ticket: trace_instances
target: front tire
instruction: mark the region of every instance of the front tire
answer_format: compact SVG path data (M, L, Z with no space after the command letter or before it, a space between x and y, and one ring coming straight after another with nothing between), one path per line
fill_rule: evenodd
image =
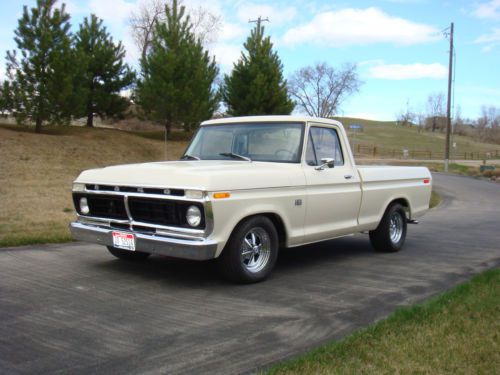
M279 244L277 231L271 220L263 216L255 216L247 219L240 223L233 232L221 255L218 260L220 270L225 277L232 281L243 283L253 283L265 280L271 273L277 260Z
M120 249L111 246L107 246L107 248L111 254L120 259L130 261L139 261L144 260L150 256L150 254L145 252L136 251L132 251Z
M401 249L405 241L407 229L407 225L406 214L403 206L397 202L388 207L381 221L375 230L369 232L370 241L375 250L381 252L396 252Z

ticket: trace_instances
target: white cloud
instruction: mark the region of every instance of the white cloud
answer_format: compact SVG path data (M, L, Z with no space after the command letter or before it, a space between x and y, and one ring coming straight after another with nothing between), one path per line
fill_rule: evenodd
M247 22L250 20L256 20L258 17L262 17L264 19L268 18L271 24L271 25L275 25L284 24L289 22L293 20L297 13L296 8L291 6L283 8L278 7L266 4L260 4L244 3L238 7L237 15L241 22Z
M498 27L494 27L496 28L493 28L490 34L485 34L478 37L474 42L474 43L478 44L482 44L484 45L482 49L483 52L489 52L495 48L495 47L500 45L500 28Z
M232 23L223 23L221 30L218 36L218 40L225 41L232 40L240 38L244 36L248 33L248 30L247 30L238 24Z
M56 7L60 8L59 7L64 3L66 12L71 15L79 14L84 12L84 9L82 8L76 3L72 0L58 0L56 3Z
M321 13L315 16L312 21L307 24L293 28L286 32L284 36L284 44L293 45L308 42L335 47L351 45L363 45L377 43L393 43L397 45L409 45L428 42L441 38L439 30L432 26L416 23L402 18L390 16L379 9L371 7L366 9L357 9L349 8Z
M479 18L484 19L500 20L500 0L490 0L490 1L478 5L474 11L474 15Z
M227 72L231 70L234 62L238 60L241 55L241 51L242 47L240 44L235 44L220 42L222 43L217 43L210 47L210 52L214 55L217 62L221 65L221 69L223 72Z
M430 79L441 79L447 77L448 71L446 67L439 63L424 64L422 63L414 63L412 64L381 64L370 67L368 71L369 77L379 79L396 80L419 79L429 78Z
M123 27L130 15L133 10L136 9L136 2L131 2L123 0L108 0L104 1L100 0L90 0L89 5L91 12L95 14L106 22L116 27Z

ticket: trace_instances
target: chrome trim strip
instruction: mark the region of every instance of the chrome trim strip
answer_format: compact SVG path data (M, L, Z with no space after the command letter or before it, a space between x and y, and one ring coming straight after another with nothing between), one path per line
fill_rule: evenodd
M173 235L177 234L184 235L186 234L198 237L203 236L209 234L206 230L198 229L194 229L178 227L165 226L146 223L136 221L132 220L120 220L105 218L84 216L77 214L78 222L86 223L95 223L95 225L104 225L111 226L111 223L124 224L128 224L132 226L139 226L163 230L161 231L167 232Z
M129 228L131 231L132 229L132 224L133 220L129 206L128 201L128 195L124 195L124 205L126 213L130 223Z
M99 183L94 181L95 182L83 182L74 180L73 183L81 184L86 185L93 185L112 186L127 187L140 188L138 187L147 188L169 189L186 190L198 190L202 191L207 190L203 187L197 186L188 186L190 187L182 186L169 186L161 185L139 184L141 185L135 184L121 183L103 182ZM160 163L164 163L162 162L154 162L150 164Z
M176 200L181 201L203 203L205 198L187 198L184 196L177 196L167 195L153 194L139 193L121 192L109 191L93 190L89 190L85 189L84 191L73 191L73 193L97 194L100 195L123 196L142 198L160 199L171 200Z

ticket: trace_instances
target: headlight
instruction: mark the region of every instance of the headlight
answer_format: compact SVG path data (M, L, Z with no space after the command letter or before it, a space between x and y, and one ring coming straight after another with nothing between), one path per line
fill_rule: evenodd
M89 213L90 211L88 204L88 202L86 197L82 197L80 200L80 212L85 215Z
M79 183L73 183L73 188L72 190L76 192L82 192L84 191L86 187L85 184Z
M192 227L197 227L201 222L201 212L199 208L195 206L191 206L187 209L186 214L186 219L188 224Z

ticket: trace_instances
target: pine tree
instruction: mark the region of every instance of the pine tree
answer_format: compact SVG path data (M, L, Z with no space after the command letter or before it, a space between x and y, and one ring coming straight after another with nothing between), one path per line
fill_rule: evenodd
M73 109L77 104L78 96L74 89L76 62L75 57L71 49L71 42L69 16L65 11L64 3L60 8L55 8L56 0L37 0L37 6L30 10L24 5L23 14L18 23L14 38L21 55L19 60L16 51L7 51L7 69L11 74L11 87L15 105L15 115L18 122L33 121L36 126L36 132L41 132L43 122L58 123L68 123Z
M125 52L121 42L115 44L112 38L103 25L103 21L94 15L91 15L90 20L86 17L75 36L75 48L83 70L80 82L82 86L84 104L81 112L87 119L87 126L92 128L94 113L102 118L107 117L121 117L128 106L128 100L119 95L120 91L133 83L135 75L128 65L124 62Z
M1 84L0 89L0 115L3 116L8 116L8 115L12 110L14 106L13 104L12 95L12 91L11 87L10 82L6 80Z
M283 67L277 53L273 51L270 37L264 37L264 30L260 18L244 45L246 52L243 52L239 60L234 66L230 75L225 75L222 91L223 100L227 107L228 114L235 116L247 115L282 114L290 114L294 108L294 103L289 97L286 82L283 77Z
M218 95L214 87L214 81L218 73L218 68L214 60L203 47L201 41L194 36L190 19L185 13L185 7L178 5L177 0L172 0L172 6L166 5L165 12L166 18L165 22L156 23L154 35L149 53L141 60L142 78L138 83L137 92L138 102L148 117L164 125L168 133L173 126L181 125L187 130L193 129L200 121L211 117L217 108L218 100Z

